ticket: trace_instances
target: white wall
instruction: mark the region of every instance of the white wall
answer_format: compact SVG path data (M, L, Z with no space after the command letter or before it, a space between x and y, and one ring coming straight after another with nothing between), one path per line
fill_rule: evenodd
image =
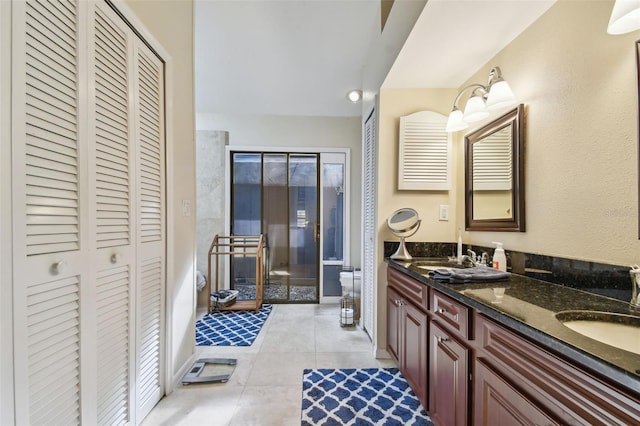
M350 263L354 266L359 266L361 261L359 249L360 234L361 178L361 137L362 130L360 117L315 117L293 116L234 115L216 114L198 114L196 125L198 131L205 130L220 130L227 131L229 135L229 146L235 146L265 148L280 147L295 150L295 148L349 148L351 152L351 191L350 195L351 221L351 258Z
M182 377L179 370L189 363L195 348L194 338L195 328L195 211L193 207L195 203L195 130L194 95L193 17L193 0L173 0L157 1L127 0L127 4L147 29L169 54L172 60L172 67L167 77L171 90L167 95L167 112L172 125L167 136L170 143L167 147L167 183L168 199L167 210L168 234L167 279L168 317L171 329L171 337L168 364L174 377L167 377L169 385ZM182 214L182 200L190 200L192 207L192 215L185 218Z

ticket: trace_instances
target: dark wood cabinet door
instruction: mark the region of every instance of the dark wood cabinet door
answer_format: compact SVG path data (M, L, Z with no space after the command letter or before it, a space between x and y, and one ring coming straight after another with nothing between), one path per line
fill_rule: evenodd
M400 320L401 296L392 287L387 287L387 350L397 363L400 364L399 352L400 338Z
M401 311L401 336L400 340L401 348L400 353L402 372L425 409L428 409L428 346L429 342L428 337L428 315L411 304L404 301Z
M497 373L479 359L475 364L474 399L473 422L474 426L507 426L530 425L553 425L558 424L538 407L539 403L533 402L522 392L515 388Z
M468 425L469 379L469 350L446 332L436 322L432 321L430 333L430 357L429 378L430 382L429 405L429 410L432 421L437 425L448 426L464 426Z

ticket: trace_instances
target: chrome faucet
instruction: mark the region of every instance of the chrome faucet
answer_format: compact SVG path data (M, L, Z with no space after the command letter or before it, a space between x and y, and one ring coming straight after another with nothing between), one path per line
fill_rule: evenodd
M468 254L462 256L461 263L463 266L465 263L465 261L469 262L473 267L478 266L477 256L475 252L473 250L469 249L467 251Z
M630 273L632 284L632 297L630 303L630 308L634 310L640 310L640 266L634 264L631 268Z
M464 262L469 262L473 267L477 266L477 262L476 261L472 256L468 255L463 255L461 258L461 264L463 265L466 263Z

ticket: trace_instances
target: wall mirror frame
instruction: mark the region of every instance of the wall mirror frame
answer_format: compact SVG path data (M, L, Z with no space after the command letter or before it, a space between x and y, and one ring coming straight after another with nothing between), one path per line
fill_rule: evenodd
M465 136L465 226L467 231L502 231L525 232L524 139L524 104L520 105L475 131Z

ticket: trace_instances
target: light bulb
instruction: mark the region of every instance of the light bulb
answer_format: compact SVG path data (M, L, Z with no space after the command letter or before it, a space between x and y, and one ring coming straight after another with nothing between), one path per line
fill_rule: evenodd
M464 112L463 120L467 122L473 122L481 120L489 116L489 113L484 102L480 96L475 95L468 99Z
M491 86L489 94L487 100L486 105L488 109L495 109L511 105L515 103L515 97L510 87L506 81L502 80L495 83Z
M626 33L640 29L640 0L616 0L612 10L612 12L608 26L607 32L614 35Z
M458 108L454 108L450 114L447 123L446 128L446 132L455 132L464 129L468 127L467 123L463 121L463 116L462 112Z

